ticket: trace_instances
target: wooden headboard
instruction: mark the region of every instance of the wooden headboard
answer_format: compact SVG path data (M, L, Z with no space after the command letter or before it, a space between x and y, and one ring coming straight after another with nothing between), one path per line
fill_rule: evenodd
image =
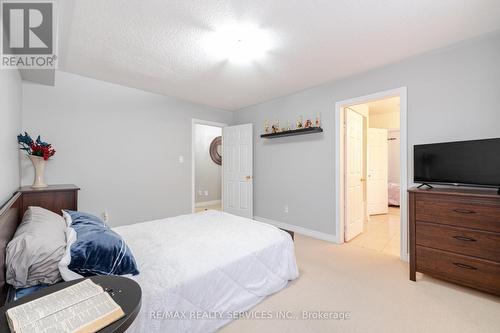
M6 249L7 245L12 239L22 219L24 212L21 211L22 201L22 194L18 192L0 209L0 267L1 271L0 280L0 307L4 304L7 296L8 286L6 283L6 267L5 263L6 257Z
M78 206L78 195L79 187L69 184L64 185L51 185L45 188L33 190L30 186L21 187L14 195L4 206L0 208L0 267L1 271L0 276L0 306L4 305L9 287L6 283L6 269L5 265L7 244L11 241L20 223L25 212L29 206L38 206L59 214L64 209L73 210L77 210Z

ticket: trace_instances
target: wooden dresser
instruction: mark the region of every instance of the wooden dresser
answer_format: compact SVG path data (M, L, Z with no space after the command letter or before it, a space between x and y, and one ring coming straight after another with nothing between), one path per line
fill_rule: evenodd
M32 206L41 206L56 213L61 215L61 209L74 210L78 210L78 191L81 189L74 185L49 185L48 187L39 189L34 189L29 186L21 187L18 191L22 193L21 204L22 213L26 211L27 207Z
M416 272L420 272L452 282L495 294L500 296L500 197L495 190L451 189L438 188L423 190L412 188L409 192L410 242L410 279L416 281Z

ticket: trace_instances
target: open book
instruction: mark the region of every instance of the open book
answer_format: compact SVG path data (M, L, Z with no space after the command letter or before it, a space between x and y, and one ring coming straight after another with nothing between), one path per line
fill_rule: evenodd
M9 326L13 333L64 333L68 332L77 333L94 333L121 318L125 315L121 308L102 287L88 279L81 282L30 302L8 309L6 313Z

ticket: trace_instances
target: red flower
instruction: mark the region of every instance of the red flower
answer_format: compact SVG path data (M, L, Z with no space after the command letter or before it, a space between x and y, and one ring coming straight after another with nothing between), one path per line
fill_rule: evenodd
M46 160L47 160L54 155L56 151L54 150L50 144L45 146L38 144L35 142L33 142L30 147L32 151L32 155L42 157Z

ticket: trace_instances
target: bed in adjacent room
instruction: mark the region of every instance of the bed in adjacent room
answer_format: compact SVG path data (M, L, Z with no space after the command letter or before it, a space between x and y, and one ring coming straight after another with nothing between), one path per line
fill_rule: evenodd
M289 281L297 278L299 274L295 258L293 241L289 234L273 226L218 211L207 211L200 213L192 214L123 226L111 229L122 237L135 258L139 274L131 277L140 284L143 294L141 311L127 333L152 332L213 332L233 319L237 318L239 313L248 310L270 295L286 287ZM11 240L23 213L16 200L11 200L10 206L3 209L4 214L0 218L1 227L0 236L4 243L1 250L5 250L6 241Z

